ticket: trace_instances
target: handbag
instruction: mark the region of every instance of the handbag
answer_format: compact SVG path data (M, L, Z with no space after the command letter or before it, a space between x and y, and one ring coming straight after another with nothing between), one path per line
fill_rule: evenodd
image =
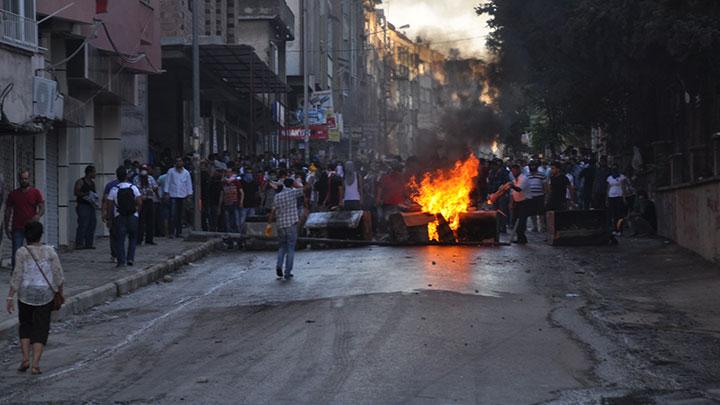
M29 248L25 247L25 248L31 256L37 267L40 272L50 288L53 291L54 295L52 303L53 303L53 311L57 311L61 309L62 306L65 302L65 298L63 295L62 291L58 290L56 291L53 287L51 283L43 271L37 260Z

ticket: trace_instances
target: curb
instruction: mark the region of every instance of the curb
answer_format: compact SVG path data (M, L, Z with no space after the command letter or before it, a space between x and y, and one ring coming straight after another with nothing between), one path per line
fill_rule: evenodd
M206 242L199 246L142 270L135 274L116 280L67 298L61 310L52 314L52 321L58 321L66 319L73 315L81 313L91 308L113 300L154 282L160 279L165 275L176 271L187 264L201 259L223 244L222 240L214 239ZM18 323L17 317L0 323L0 337L15 331Z

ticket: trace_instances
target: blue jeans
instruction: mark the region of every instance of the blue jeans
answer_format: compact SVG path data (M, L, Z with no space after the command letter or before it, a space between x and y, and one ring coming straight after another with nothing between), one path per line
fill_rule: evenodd
M294 257L297 239L297 226L293 226L286 228L278 228L277 232L279 244L279 248L276 269L282 269L284 260L285 262L285 276L292 274L292 272L294 261Z
M117 261L118 265L124 265L130 262L134 262L138 233L138 218L134 215L127 216L118 216L114 218L114 225L116 236L116 247ZM125 249L125 241L126 237L128 241L127 255Z
M75 240L75 246L78 248L88 248L94 246L94 239L97 222L95 209L92 205L85 203L78 203L76 210L78 218L78 223Z
M235 233L239 232L239 224L240 208L235 205L226 205L223 210L225 222L225 231L229 233L231 232Z
M254 216L255 214L255 208L241 208L238 223L238 232L242 234L246 234L245 225L248 217L250 216Z
M13 270L15 267L15 255L18 249L23 246L25 241L25 237L24 230L13 230L12 233L12 256L11 260Z
M184 209L184 198L171 198L170 203L171 207L170 230L170 236L180 237L182 233L182 221Z

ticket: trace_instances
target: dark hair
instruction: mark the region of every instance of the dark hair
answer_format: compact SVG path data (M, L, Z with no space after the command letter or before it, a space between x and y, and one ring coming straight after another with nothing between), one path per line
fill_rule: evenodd
M43 225L39 222L35 221L31 221L26 224L24 228L24 232L27 243L36 243L40 241L42 237L43 233Z
M122 181L126 180L127 176L127 171L124 166L121 166L116 169L116 176L118 180Z
M295 182L293 179L288 178L286 179L285 179L283 183L286 188L291 188L293 187Z
M512 169L519 169L517 170L521 169L521 166L519 164L516 163L512 165L511 168Z
M95 166L92 165L88 165L85 169L85 174L87 175L95 171Z

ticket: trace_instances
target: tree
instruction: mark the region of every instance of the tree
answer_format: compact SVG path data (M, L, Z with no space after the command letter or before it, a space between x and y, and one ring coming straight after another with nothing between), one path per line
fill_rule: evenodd
M505 139L518 137L517 123L537 126L540 121L531 119L531 113L542 111L547 121L541 126L571 137L592 127L602 127L614 135L617 148L658 139L677 139L691 129L699 134L718 131L718 114L692 113L690 104L701 111L717 105L720 77L720 2L707 0L493 0L479 5L475 11L490 16L489 25L494 30L487 43L496 56L492 77L501 94L499 102L506 124L503 131ZM684 103L688 98L695 103Z

